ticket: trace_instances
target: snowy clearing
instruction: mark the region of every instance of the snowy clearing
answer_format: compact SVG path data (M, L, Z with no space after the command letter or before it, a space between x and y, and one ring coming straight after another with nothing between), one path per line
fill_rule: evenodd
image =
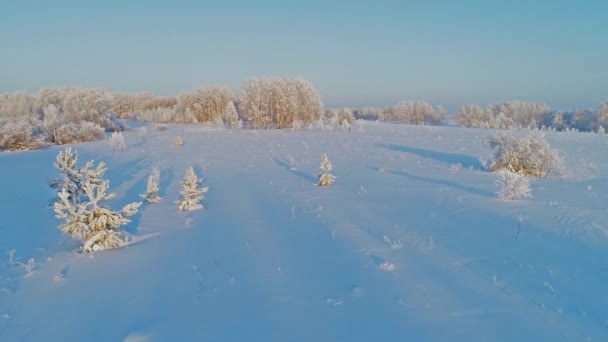
M79 242L61 234L49 201L55 194L47 185L48 178L56 176L52 161L64 147L56 146L40 151L0 152L0 341L232 341L236 340L313 341L406 341L551 341L608 340L608 160L606 135L547 132L546 139L563 155L568 173L566 178L529 179L533 197L508 202L497 198L496 175L485 170L477 157L490 158L493 152L482 143L495 130L418 126L368 122L350 132L261 130L229 130L214 127L169 125L162 132L147 124L147 136L139 137L142 123L126 122L124 152L103 141L73 145L82 161L105 161L111 191L118 194L109 204L116 209L141 198L153 167L160 169L159 204L144 204L125 230L134 237L129 247L92 254L78 253ZM201 202L205 209L179 212L175 203L179 198L180 182L189 165L209 188ZM336 182L326 188L317 186L320 158L325 152L331 161ZM176 148L177 136L184 144Z

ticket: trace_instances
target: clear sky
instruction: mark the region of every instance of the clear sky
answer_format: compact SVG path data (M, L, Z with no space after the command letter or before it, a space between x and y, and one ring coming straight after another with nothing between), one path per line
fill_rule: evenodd
M480 104L515 99L547 102L552 108L593 107L608 99L608 1L520 1L406 1L261 0L257 1L106 1L0 0L0 91L28 90L35 91L41 87L70 85L102 87L115 91L148 91L163 95L171 95L203 85L222 84L237 90L242 79L253 77L280 76L302 77L313 82L327 106L384 106L406 99L427 100L454 110L458 105L470 103Z

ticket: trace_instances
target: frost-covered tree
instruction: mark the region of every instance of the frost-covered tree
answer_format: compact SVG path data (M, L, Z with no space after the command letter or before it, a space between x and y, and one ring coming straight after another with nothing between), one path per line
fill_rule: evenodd
M141 127L139 131L139 132L138 136L140 140L145 140L148 136L148 131L146 127Z
M321 159L320 168L323 172L318 176L318 181L317 185L322 186L328 186L332 184L335 180L335 176L329 173L333 168L331 163L328 158L326 154L324 152Z
M185 175L182 181L180 182L181 186L180 194L182 195L182 199L176 201L179 210L184 211L199 209L204 208L199 202L204 198L204 194L208 191L209 187L199 187L202 181L203 180L198 178L193 168L190 166L187 170Z
M72 150L70 146L63 151L59 152L53 165L61 176L50 180L48 185L52 188L66 193L66 200L73 204L80 203L83 193L83 186L86 181L92 184L98 184L106 170L105 163L101 162L94 168L94 161L89 161L83 167L78 167L78 153ZM52 203L59 201L57 197Z
M140 195L140 197L144 198L148 204L158 203L161 199L158 194L159 188L160 176L160 172L158 168L154 167L151 174L148 178L147 183L147 188L145 193Z
M184 93L177 96L177 115L185 123L190 123L194 122L201 123L209 123L221 121L223 115L229 102L232 100L232 92L226 87L214 86L200 88L192 92Z
M108 141L112 148L113 148L114 152L121 152L125 150L126 149L126 145L124 137L122 133L123 132L113 132L110 136Z
M280 129L292 127L293 121L302 121L306 126L320 118L323 106L320 96L311 83L303 79L273 78L271 79L251 79L243 81L240 95L239 108L242 112L243 117L252 128L271 128L275 127Z
M238 128L242 127L242 123L240 119L239 118L238 113L235 106L233 101L229 101L227 105L223 115L223 122L226 127L233 128Z
M93 183L88 179L81 187L85 198L84 202L75 204L69 199L70 194L64 189L59 192L57 201L54 205L54 210L57 218L65 220L59 227L64 233L82 241L83 245L80 250L87 253L123 247L128 243L128 236L118 229L129 222L128 218L137 212L141 202L130 203L118 212L113 211L100 203L114 198L115 194L106 192L109 187L109 181L103 180L98 183Z
M496 150L494 158L491 164L491 169L495 171L505 169L512 170L516 173L521 172L523 175L544 178L548 176L553 171L561 172L562 162L558 154L557 150L551 149L549 145L540 132L532 132L521 139L517 139L511 135L505 134L490 139L489 145Z
M500 190L496 193L500 199L507 200L512 200L522 198L532 197L530 185L528 178L523 173L521 170L517 172L513 171L513 169L503 169L496 171L497 178L496 183Z
M540 126L542 121L546 119L546 115L549 110L548 106L543 103L532 103L515 100L506 102L489 105L484 109L476 105L467 105L460 107L457 116L457 121L459 125L467 127L488 128L508 129L519 126L524 127L535 128Z

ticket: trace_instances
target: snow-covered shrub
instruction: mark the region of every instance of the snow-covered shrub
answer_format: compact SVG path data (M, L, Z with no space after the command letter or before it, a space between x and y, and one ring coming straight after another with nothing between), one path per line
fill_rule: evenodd
M145 140L148 136L148 131L146 127L141 127L139 131L138 136L140 140Z
M83 121L87 121L95 123L103 127L107 130L112 131L120 130L121 126L116 121L113 116L113 96L107 90L103 89L71 88L66 88L62 108L63 114L67 121L75 123L79 123Z
M520 172L524 175L545 178L553 171L559 171L562 166L561 158L559 156L557 150L551 149L541 133L534 131L521 139L516 139L512 135L504 134L494 137L489 140L489 145L496 150L493 161L490 166L492 170L496 171L504 169L511 170L516 173Z
M139 113L164 109L172 108L176 106L177 102L174 97L164 97L146 93L113 93L114 101L114 110L119 118L124 119L130 119L135 117ZM150 122L154 120L146 120Z
M397 121L414 124L430 124L434 125L441 124L444 120L444 116L445 110L440 106L432 106L430 103L422 101L402 101L391 107L388 107L383 110L382 117L387 121Z
M321 159L320 168L323 172L318 176L318 181L317 185L322 186L328 186L332 184L335 180L335 176L329 173L333 168L331 163L328 158L326 154L324 152Z
M181 122L177 119L176 112L176 107L158 107L160 108L155 108L143 111L136 115L138 121L144 121L160 123L164 123Z
M34 114L36 110L36 100L34 96L24 92L16 92L12 93L0 93L0 118L13 118L11 119L28 117Z
M221 121L223 115L228 105L232 98L232 93L227 87L212 86L200 88L192 92L184 93L177 96L177 115L179 122L186 123L209 123Z
M108 140L108 141L114 152L121 152L125 150L126 149L126 145L124 137L122 133L123 132L113 132L110 136Z
M380 121L384 120L383 112L381 108L369 107L363 107L365 108L360 108L353 111L353 113L356 119L369 120L376 121Z
M457 116L457 122L460 126L482 128L490 128L507 129L517 127L523 127L536 128L540 126L549 110L548 106L543 103L533 103L518 101L516 100L502 103L492 104L483 109L477 105L467 105L460 107Z
M145 193L140 195L141 197L145 199L148 204L158 203L161 199L158 194L159 188L160 176L160 172L158 168L154 167L151 174L148 178L147 183L147 188Z
M174 142L174 147L177 148L181 147L184 144L181 138L182 137L176 137L175 141Z
M105 135L105 130L97 124L92 122L83 121L79 123L66 123L49 132L52 134L52 142L59 145L94 141L102 139Z
M199 187L202 181L202 179L199 180L191 165L187 170L185 175L182 181L180 182L181 186L180 194L182 195L182 199L176 201L179 210L184 211L199 209L204 208L199 202L204 198L204 194L208 191L209 187Z
M83 245L80 250L87 253L123 247L129 242L128 236L118 229L131 221L127 218L136 214L141 202L130 203L117 213L102 205L101 202L114 198L115 194L106 192L109 187L109 180L103 180L98 183L93 183L88 179L82 186L84 201L76 204L72 203L69 199L69 193L63 188L58 194L58 200L54 205L54 210L57 218L66 220L59 227L64 233L82 241Z
M105 165L102 161L94 168L94 162L90 161L81 167L77 167L78 159L78 154L75 150L73 153L71 147L67 147L64 151L60 151L56 158L54 166L61 177L49 180L49 186L58 191L65 191L67 194L67 200L72 204L80 203L83 191L82 187L85 182L96 184L100 182L101 178L106 170ZM52 201L57 201L57 198Z
M500 199L507 200L512 200L522 198L532 197L529 179L525 176L521 170L517 172L513 171L513 169L501 169L496 172L497 177L496 183L500 190L496 193Z
M37 149L44 145L43 137L38 135L39 128L37 127L39 123L29 115L17 118L0 118L0 150L7 150L11 151L18 150L26 150Z

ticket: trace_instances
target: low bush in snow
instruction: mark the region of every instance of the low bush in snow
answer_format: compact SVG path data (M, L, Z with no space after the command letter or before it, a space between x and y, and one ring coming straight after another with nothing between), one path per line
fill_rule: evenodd
M124 137L122 133L123 132L113 132L109 138L108 141L114 152L121 152L125 150L126 149L126 145Z
M498 171L504 169L527 176L545 178L553 171L561 171L562 165L562 161L558 154L557 150L551 149L541 133L535 131L520 139L516 139L512 135L504 134L491 138L488 142L490 146L496 150L493 161L490 166L493 171Z
M529 179L521 171L515 172L511 169L501 169L496 172L498 178L495 182L499 188L497 194L500 199L507 200L512 200L522 198L532 197Z

